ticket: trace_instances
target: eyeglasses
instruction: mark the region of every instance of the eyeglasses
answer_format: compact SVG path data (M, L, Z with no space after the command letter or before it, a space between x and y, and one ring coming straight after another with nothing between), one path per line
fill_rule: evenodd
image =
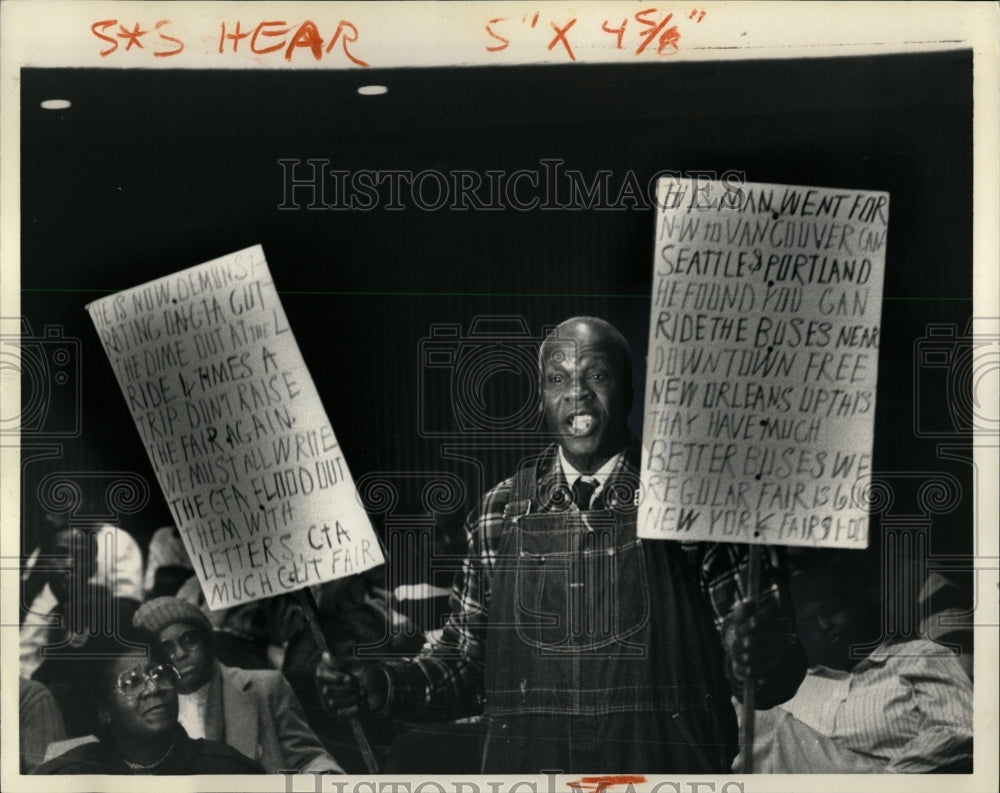
M146 690L147 686L151 681L157 687L170 690L175 687L180 678L180 673L170 664L160 664L144 671L135 668L122 673L116 680L113 690L124 697L133 698L140 697Z
M191 629L182 634L174 641L168 640L160 642L160 646L169 656L173 656L177 648L182 648L185 652L189 652L201 646L203 642L202 634L196 629Z

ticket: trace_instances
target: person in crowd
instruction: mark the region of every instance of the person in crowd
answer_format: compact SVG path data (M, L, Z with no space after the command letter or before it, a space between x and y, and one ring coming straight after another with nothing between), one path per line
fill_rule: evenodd
M958 662L971 681L974 677L974 631L972 623L972 598L968 587L960 586L961 575L951 572L945 574L931 570L924 576L919 597L919 624L918 631L920 635L954 650Z
M95 527L70 527L66 515L47 513L45 519L47 530L42 537L41 545L30 556L25 566L23 592L29 606L22 619L20 629L20 675L30 678L44 660L43 649L65 641L68 633L82 634L100 630L116 630L114 625L92 625L72 624L66 614L107 613L105 609L86 606L84 601L96 604L103 598L109 598L125 625L142 600L141 586L143 571L142 553L134 539L123 529L110 525Z
M177 598L161 597L145 602L135 614L135 625L155 636L159 646L179 672L177 684L180 707L179 721L191 737L222 741L261 763L268 773L303 771L318 773L343 773L342 768L326 751L308 724L298 699L281 673L274 670L247 670L229 667L217 661L213 653L211 624L198 608Z
M285 645L303 623L296 601L289 595L281 595L215 610L209 609L205 595L197 576L192 574L176 592L176 597L198 608L206 616L213 629L213 655L223 664L244 669L275 669L281 667Z
M67 736L61 712L55 699L46 687L40 683L21 677L19 681L19 741L21 774L29 774L42 763L49 745L64 740Z
M284 595L213 611L208 609L203 590L195 575L179 588L176 597L200 609L213 627L212 653L220 663L245 669L280 669L302 705L309 725L327 750L348 773L363 773L367 767L350 724L343 719L330 716L315 699L314 671L322 653L297 598ZM350 654L356 645L375 645L391 634L395 637L391 648L397 653L418 651L422 642L419 638L408 646L399 642L418 635L416 629L391 631L391 627L406 619L390 607L381 568L321 584L313 589L319 609L316 616L326 641L336 654ZM365 732L376 753L382 753L394 736L391 721L368 713L363 720Z
M98 567L100 544L94 534L76 529L63 529L51 536L51 545L40 558L35 573L45 577L43 594L51 598L52 606L43 620L31 614L21 628L21 674L45 685L55 698L62 712L67 735L72 737L86 734L90 731L84 714L75 705L76 692L69 675L88 642L95 636L115 637L128 626L139 603L134 598L116 597L100 580L108 580L92 572Z
M901 773L966 772L972 771L972 683L952 649L927 638L898 636L884 624L879 582L874 572L864 576L857 561L844 555L863 552L845 551L839 553L821 552L800 558L790 583L800 636L811 666L796 695L779 707L755 713L754 771L761 773ZM734 766L737 771L743 767L742 753Z
M557 442L487 493L466 524L470 550L455 583L447 626L415 658L346 664L340 659L324 660L316 670L319 697L327 708L343 717L369 711L411 721L444 721L484 711L485 733L482 773L600 770L652 773L727 773L736 752L736 719L730 699L752 678L757 702L767 708L793 695L805 671L805 659L794 633L794 620L780 579L766 562L761 571L761 596L756 607L743 597L747 555L743 545L703 545L691 564L679 543L636 539L640 447L626 425L633 395L629 346L620 332L603 319L577 316L560 324L542 343L539 357L544 421Z
M97 739L81 743L42 764L33 773L41 775L115 774L123 775L263 774L264 768L226 744L190 738L178 723L177 672L150 636L127 629L114 643L105 637L95 637L88 645L89 652L75 667L73 674L78 686L76 707L86 711L91 717Z
M174 525L158 528L150 538L143 582L144 599L150 599L154 597L175 595L185 581L194 575L194 569L186 550L179 532Z

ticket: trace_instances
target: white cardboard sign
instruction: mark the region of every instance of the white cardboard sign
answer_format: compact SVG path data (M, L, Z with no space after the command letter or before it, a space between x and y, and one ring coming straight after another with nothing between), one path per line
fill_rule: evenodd
M98 300L87 306L154 468L159 483L192 561L210 608L219 609L288 592L366 570L383 563L382 553L314 384L290 328L261 247L257 245Z
M644 538L836 547L866 547L879 339L889 195L878 192L664 177L659 182L653 285L645 397L639 535Z

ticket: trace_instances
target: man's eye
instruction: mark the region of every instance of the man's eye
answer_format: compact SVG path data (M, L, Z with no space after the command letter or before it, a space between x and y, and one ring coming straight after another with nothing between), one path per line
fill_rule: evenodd
M590 375L590 379L594 381L601 382L607 380L607 374L604 372L595 372Z
M558 374L554 374L549 376L549 382L555 384L559 384L563 382L563 376Z

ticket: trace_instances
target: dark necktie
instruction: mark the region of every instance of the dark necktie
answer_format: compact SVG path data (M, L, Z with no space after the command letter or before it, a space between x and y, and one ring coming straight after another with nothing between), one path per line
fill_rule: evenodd
M573 502L581 511L586 511L590 509L590 502L598 483L595 479L585 479L581 476L572 484Z

